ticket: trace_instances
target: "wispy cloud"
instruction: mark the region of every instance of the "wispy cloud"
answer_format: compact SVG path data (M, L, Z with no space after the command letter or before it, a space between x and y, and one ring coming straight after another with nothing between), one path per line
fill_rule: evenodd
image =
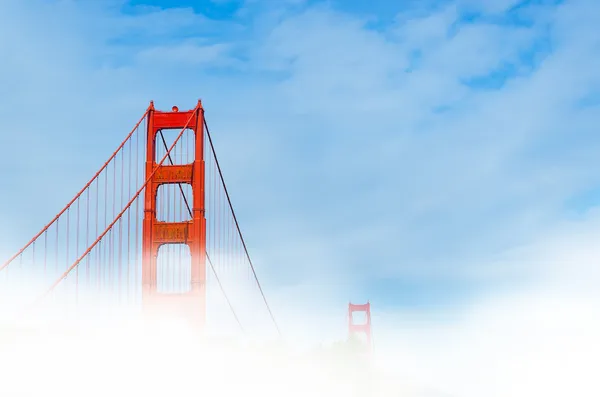
M192 106L199 95L205 102L208 119L241 222L269 292L284 301L316 289L334 306L348 299L350 285L369 285L363 296L378 296L377 306L403 305L378 290L394 288L393 282L379 283L385 278L432 289L439 285L460 285L466 292L542 280L558 284L576 263L593 263L574 254L594 251L593 230L572 245L566 242L571 229L565 226L577 216L582 225L595 225L594 215L585 211L598 203L592 193L600 181L596 167L600 142L597 138L600 49L599 4L586 0L568 2L463 1L385 6L395 11L384 16L359 14L350 3L245 2L230 21L211 19L190 8L123 7L124 2L3 2L0 6L0 50L4 60L0 68L0 146L7 148L1 160L5 188L12 193L0 196L2 251L14 251L66 202L106 158L153 97L159 107ZM455 299L441 293L432 305ZM313 304L299 302L299 310L311 311ZM582 281L591 276L583 271L572 276Z

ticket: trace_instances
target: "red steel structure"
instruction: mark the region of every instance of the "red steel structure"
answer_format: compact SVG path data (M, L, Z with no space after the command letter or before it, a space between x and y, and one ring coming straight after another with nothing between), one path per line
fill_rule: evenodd
M357 334L365 334L369 351L373 350L372 349L372 340L371 319L370 302L363 304L355 304L349 303L348 310L348 318L349 336L351 337ZM359 324L354 323L353 316L355 312L365 312L366 321L365 323Z
M0 266L0 308L17 306L14 297L16 293L24 307L44 308L47 303L56 309L66 303L64 313L93 315L101 307L141 307L146 312L179 316L202 330L210 328L220 330L233 326L245 334L266 325L279 334L279 329L261 286L236 217L206 120L202 104L199 100L194 109L183 111L174 106L171 111L156 111L153 101L130 132L92 177L53 219L30 239L28 243Z
M147 125L146 176L149 181L145 191L143 228L142 237L142 299L145 310L156 311L178 312L196 326L202 327L205 321L206 281L206 233L205 200L204 121L204 111L200 100L197 106L190 111L180 111L174 106L171 112L157 111L151 102L147 117ZM157 263L160 247L169 244L184 244L189 246L191 257L191 276L189 288L181 292L166 294L158 292ZM192 188L192 219L188 221L176 222L161 221L157 219L157 198L159 186L167 184L189 184ZM157 145L157 133L167 129L179 130L188 129L193 132L195 157L190 164L160 165L156 163Z

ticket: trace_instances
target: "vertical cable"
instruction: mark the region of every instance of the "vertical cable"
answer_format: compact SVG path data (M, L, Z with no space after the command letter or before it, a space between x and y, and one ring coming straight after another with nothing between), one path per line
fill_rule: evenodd
M119 302L121 301L122 277L122 253L123 235L123 231L122 218L120 218L119 223L119 231L118 266L118 298ZM125 161L124 157L126 152L123 149L121 152L121 181L120 208L123 209L124 181L125 181L124 172Z
M99 293L100 293L101 289L101 277L102 279L101 270L99 270L103 267L101 264L104 259L103 250L103 246L105 246L101 240L96 248L98 250L98 254L97 259L98 257L97 269L96 274L97 272L97 278L94 283L96 286L95 290Z
M32 245L32 267L35 268L35 240Z
M104 271L106 267L107 256L106 255L106 244L103 244L104 248L101 254L100 253L101 259L97 270L98 274L98 291L100 291L102 287L104 275ZM105 183L104 196L105 194L104 203L104 224L103 228L105 229L108 224L107 216L108 214L108 166L105 175Z
M89 245L89 239L90 217L90 187L88 187L86 195L87 195L86 204L86 229L85 246L88 247ZM86 259L86 269L85 274L86 280L85 284L86 288L90 288L90 266L91 254Z
M80 216L80 201L78 198L77 202L77 206L76 227L76 257L79 257L79 244ZM79 275L79 268L76 269L75 280L75 290L76 288L75 294L76 304L78 303L79 283L78 285Z
M48 230L44 231L44 278L48 277L47 276L47 262L48 248L47 243L48 245L48 238L47 234Z
M108 286L107 291L113 291L113 284L112 282L113 278L113 274L115 263L115 252L116 254L115 245L115 233L113 233L113 228L111 228L111 233L109 238L110 246L110 264L108 270ZM117 164L116 157L113 163L113 170L112 203L113 211L110 219L115 219L116 215L116 205L117 177L117 171L116 173Z
M216 231L215 235L217 239L216 242L216 254L217 252L216 264L217 268L220 268L221 262L221 224L221 199L220 190L217 190L217 197L216 201L217 205L216 222Z
M235 264L233 260L233 245L234 241L233 230L232 224L234 224L230 216L229 223L229 227L228 225L229 231L229 250L228 248L229 256L230 266L235 277L236 271Z
M212 191L213 199L213 207L212 211L213 225L213 231L212 235L213 245L213 255L217 255L217 232L218 234L217 227L217 211L218 206L217 197L217 192L216 185L217 187L217 182L214 163L211 155L211 162L213 165L213 187ZM218 261L218 255L217 258Z
M70 266L69 265L69 248L70 232L69 234L70 228L70 207L69 207L66 214L66 251L65 255L66 259L66 267Z
M137 286L140 280L138 279L139 275L138 262L139 251L138 253L139 241L139 219L141 216L139 209L139 197L135 204L136 211L135 220L135 252L134 279L135 277L134 285L136 285L135 290L135 295L137 300L137 295L139 290ZM139 137L140 133L136 134L136 170L135 181L136 189L139 184L139 175L140 171L137 167L139 166L139 148L140 150ZM146 121L144 121L144 130L147 130L146 125Z
M98 236L99 220L99 213L100 191L100 183L98 178L96 182L96 191L95 212L96 210L95 219L95 235ZM96 270L95 274L100 266L100 250L99 247L96 251ZM93 280L93 284L96 284L97 280ZM91 289L92 285L90 282L89 288ZM89 242L85 245L89 246ZM92 281L91 278L90 276L90 281ZM90 274L91 276L91 269Z
M126 265L127 269L126 284L126 299L129 304L130 294L130 287L129 289L130 281L131 259L130 260L131 238L131 210L128 210L127 225L127 260ZM132 198L131 197L131 177L132 169L131 165L132 155L132 141L129 142L129 149L128 158L129 162L128 167L128 199Z
M56 249L55 258L55 271L59 272L59 267L58 269L59 263L58 259L59 247L58 245L59 241L59 226L60 218L58 218L56 224L56 240L55 251Z

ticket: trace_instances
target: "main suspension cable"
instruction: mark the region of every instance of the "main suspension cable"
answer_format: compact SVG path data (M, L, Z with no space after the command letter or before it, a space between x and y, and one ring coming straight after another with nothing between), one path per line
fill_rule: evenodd
M6 268L12 261L18 257L55 223L70 207L92 184L98 177L108 166L121 150L136 131L149 112L149 107L144 114L124 140L94 176L90 180L60 212L37 234L21 249L14 255L0 266L0 272Z
M160 161L149 176L147 178L144 183L123 209L116 217L114 220L84 253L59 277L44 294L40 296L39 300L42 299L54 290L71 272L75 268L79 265L79 264L105 236L121 218L126 211L130 208L133 203L147 186L154 175L160 168L167 158L170 153L184 133L193 118L195 113L199 109L196 107L177 137L167 152Z
M245 333L245 330L223 286L208 253L205 253L206 257L214 275L219 287L221 290L234 317L243 333ZM181 183L178 183L179 188L185 204L189 213L190 217L193 217L193 214L188 202L187 198L185 194ZM158 132L160 136L165 149L167 150L169 162L174 165L170 152L168 152L168 147L165 139L162 130Z
M223 176L221 168L219 163L208 126L205 117L204 120L204 125L206 129L211 149L219 174L230 209L241 241L247 258L255 280L271 319L280 337L282 335L279 327L264 293L248 251L247 247L238 222Z

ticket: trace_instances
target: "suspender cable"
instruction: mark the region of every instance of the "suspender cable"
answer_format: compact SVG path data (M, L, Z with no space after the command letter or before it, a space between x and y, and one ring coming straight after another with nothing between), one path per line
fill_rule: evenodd
M282 335L279 327L268 302L257 276L254 266L252 262L245 242L234 210L231 201L223 176L221 168L217 158L215 150L206 120L204 118L204 124L206 129L209 142L223 187L235 224L238 233L242 243L245 254L247 258L255 280L272 321L277 330L280 337Z

